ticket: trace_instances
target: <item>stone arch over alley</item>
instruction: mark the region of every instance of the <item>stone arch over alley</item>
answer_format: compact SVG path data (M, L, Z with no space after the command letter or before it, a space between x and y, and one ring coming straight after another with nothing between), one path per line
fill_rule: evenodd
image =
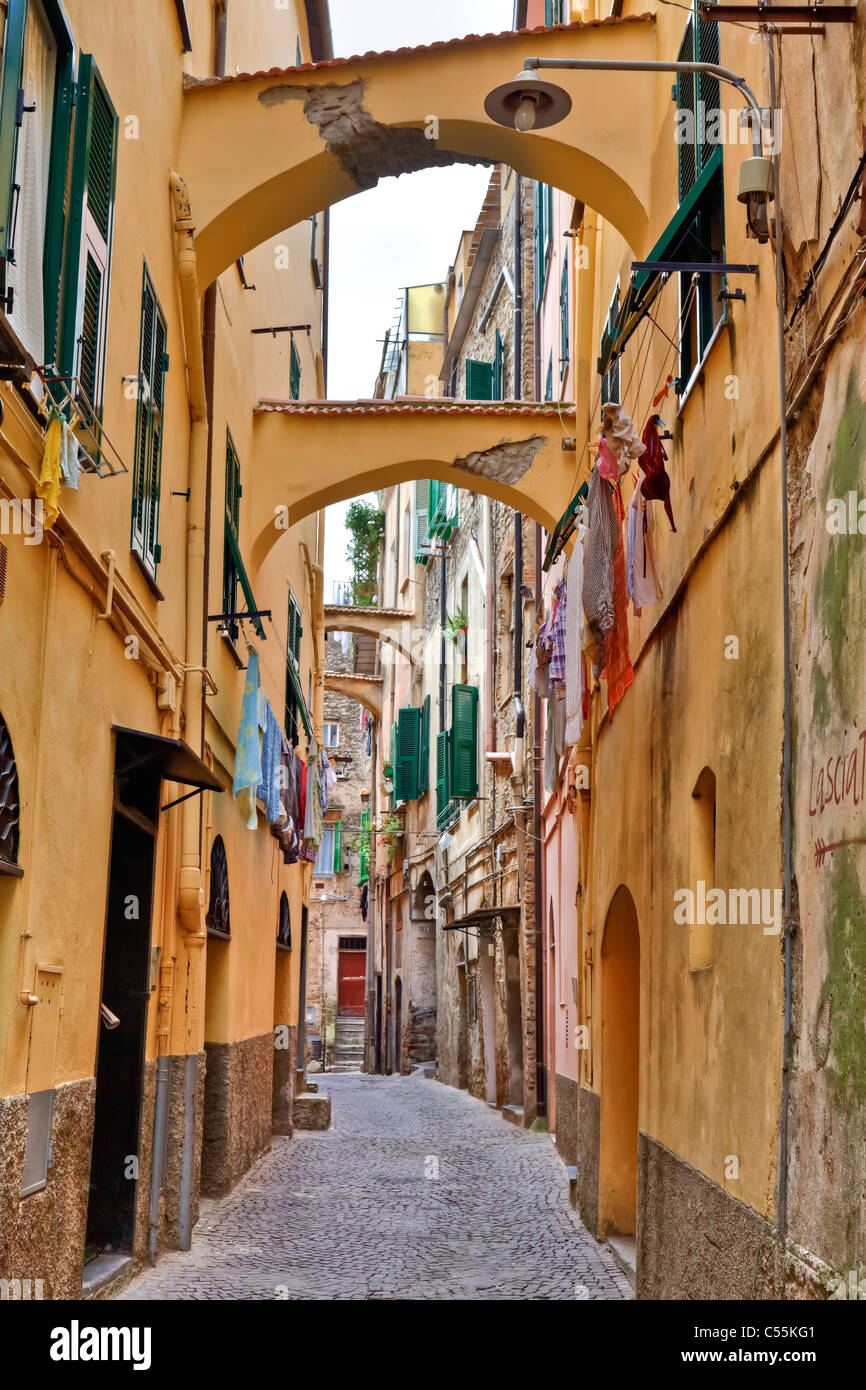
M610 73L582 72L579 101L554 134L523 135L496 125L484 113L485 94L515 76L526 56L652 60L657 56L655 22L650 14L558 26L546 32L516 32L309 64L296 68L187 81L179 170L190 191L201 290L248 250L324 208L375 185L379 178L457 162L503 162L523 174L557 185L596 210L621 232L637 254L646 248L651 188L650 122L635 126L634 113L643 97L652 106L653 76L631 74L627 100L611 102ZM583 111L605 109L605 122L586 122Z

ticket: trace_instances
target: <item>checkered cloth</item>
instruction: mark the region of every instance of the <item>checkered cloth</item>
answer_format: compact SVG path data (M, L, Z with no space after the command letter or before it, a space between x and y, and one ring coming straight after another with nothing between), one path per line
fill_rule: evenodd
M600 653L600 666L604 666L605 636L614 626L614 561L621 537L610 484L593 468L584 510L587 528L584 556L583 589L583 607L586 620Z

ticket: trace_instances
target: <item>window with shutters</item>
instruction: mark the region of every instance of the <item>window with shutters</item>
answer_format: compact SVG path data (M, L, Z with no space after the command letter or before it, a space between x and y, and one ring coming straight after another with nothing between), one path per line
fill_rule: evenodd
M724 260L722 144L711 133L719 131L719 117L713 115L721 109L720 79L707 73L678 73L675 89L677 111L676 134L678 145L678 187L680 203L690 194L698 199L686 225L681 229L676 259ZM722 277L703 275L694 279L688 273L680 274L680 373L676 387L682 395L703 357L724 311L724 303L717 298L723 286ZM677 61L720 62L720 32L718 22L702 19L696 9L686 26Z
M466 358L466 400L494 400L494 365L490 363Z
M620 363L618 358L611 358L607 372L602 376L601 395L601 404L612 402L620 403ZM613 333L618 318L620 303L620 283L618 279L608 312L605 324L605 332L609 335Z
M495 332L495 347L493 367L492 396L494 400L501 401L504 397L504 344L498 327Z
M300 398L301 380L301 367L299 355L292 336L290 347L290 379L289 386L291 399L297 400Z
M418 781L418 794L419 798L427 793L429 785L431 707L431 697L427 695L421 707L420 721Z
M404 707L398 713L397 731L396 764L394 768L395 798L398 802L418 799L421 720L421 709L416 707Z
M570 295L568 250L564 256L564 262L560 285L560 380L564 379L570 358Z
M296 746L299 740L299 715L300 705L298 694L300 687L300 661L301 643L303 632L301 608L290 589L289 594L286 653L287 667L285 730L287 741Z
M436 755L436 783L437 829L442 830L448 827L459 814L459 809L453 804L451 796L451 772L450 751L451 733L447 729L437 734Z
M478 794L478 688L473 686L455 684L452 688L452 717L450 735L450 797L455 800L474 800Z
M226 441L225 495L225 525L223 591L223 614L228 615L238 613L238 593L239 573L235 556L236 549L239 544L239 510L242 491L240 480L240 462L230 432L227 430ZM226 617L223 629L232 642L236 642L239 634L239 624L236 618ZM235 547L230 543L230 534L234 537Z
M66 191L73 98L74 43L61 6L53 0L7 0L0 8L2 75L0 82L0 295L11 327L36 363L55 362L62 270Z
M553 230L553 187L537 181L535 188L534 211L534 248L536 308L540 307L545 291L548 264L552 250Z
M360 818L359 861L359 870L358 887L362 886L369 881L369 874L371 851L371 824L370 811L366 809L361 811Z
M551 347L549 357L545 381L544 396L545 401L552 401L553 397L553 352Z
M332 821L323 823L321 840L314 866L314 877L319 878L333 877L338 871L340 847L339 843L341 827L341 822Z
M165 383L169 362L166 346L166 322L146 264L143 273L135 445L134 451L131 547L150 576L155 578L160 556L158 537Z
M339 746L340 736L340 724L337 722L325 722L323 725L322 746L326 747L335 748Z
M115 193L118 117L90 54L82 54L75 97L75 120L65 258L59 362L61 374L77 376L83 395L98 415L101 409L105 366L105 353L108 317L108 296Z
M569 9L568 0L545 0L545 25L550 26L556 24L567 23L569 19Z

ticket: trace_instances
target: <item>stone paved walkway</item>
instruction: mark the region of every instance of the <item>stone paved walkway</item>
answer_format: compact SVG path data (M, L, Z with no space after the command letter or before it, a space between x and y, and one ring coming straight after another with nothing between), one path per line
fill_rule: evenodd
M609 1254L585 1230L568 1204L566 1172L547 1135L518 1130L479 1100L429 1079L348 1074L317 1077L321 1090L332 1094L332 1127L327 1133L299 1133L292 1139L274 1137L272 1149L225 1199L204 1202L190 1252L164 1254L156 1267L137 1277L120 1296L125 1299L617 1299L631 1297L630 1287Z

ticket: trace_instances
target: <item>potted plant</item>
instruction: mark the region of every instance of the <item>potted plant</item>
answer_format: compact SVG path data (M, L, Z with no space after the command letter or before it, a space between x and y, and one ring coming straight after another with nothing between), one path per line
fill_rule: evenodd
M446 616L444 630L446 637L456 645L460 640L462 635L464 639L468 631L468 616L464 610L458 608L453 615Z

